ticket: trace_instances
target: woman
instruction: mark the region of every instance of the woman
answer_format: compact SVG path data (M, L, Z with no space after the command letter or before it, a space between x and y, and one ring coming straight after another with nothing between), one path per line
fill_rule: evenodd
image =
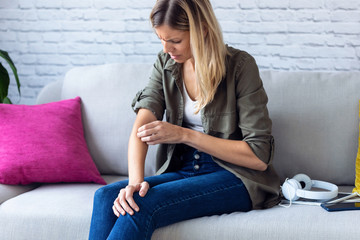
M278 203L280 183L271 163L274 149L271 124L266 106L267 99L255 60L245 52L226 46L209 0L158 0L151 13L150 18L153 28L164 46L156 61L148 86L136 95L133 105L137 115L129 141L128 152L129 180L116 183L103 187L96 192L90 234L90 239L150 239L154 229L180 221L205 216L272 207ZM159 144L157 163L158 175L144 178L144 164L148 146ZM165 112L166 121L161 121Z

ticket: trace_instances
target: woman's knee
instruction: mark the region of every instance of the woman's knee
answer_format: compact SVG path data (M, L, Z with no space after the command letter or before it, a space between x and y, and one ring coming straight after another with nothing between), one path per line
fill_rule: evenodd
M117 183L116 183L104 186L96 190L95 194L94 195L94 199L95 201L98 200L102 201L112 199L113 202L118 195L121 188L127 185L127 183L123 182L119 182Z

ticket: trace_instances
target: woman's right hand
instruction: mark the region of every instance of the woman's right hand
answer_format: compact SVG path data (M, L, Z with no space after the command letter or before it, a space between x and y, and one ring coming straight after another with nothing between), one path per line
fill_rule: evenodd
M150 187L148 183L145 180L144 182L136 184L130 184L124 188L120 190L120 191L117 198L115 199L114 204L112 208L115 215L118 217L121 215L125 215L127 213L131 215L133 215L135 210L137 212L140 210L138 206L134 200L133 197L134 192L139 192L140 197L144 197L148 191Z

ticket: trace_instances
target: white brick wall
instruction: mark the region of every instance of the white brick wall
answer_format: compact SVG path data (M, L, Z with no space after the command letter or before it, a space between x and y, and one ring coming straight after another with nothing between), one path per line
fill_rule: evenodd
M13 79L10 94L15 103L33 104L38 93L45 84L63 77L67 70L75 66L116 62L153 62L156 54L162 47L150 27L148 16L155 0L4 0L0 0L0 48L9 52L18 69L22 86L22 98L18 98ZM360 0L353 0L211 0L223 30L225 39L228 44L247 51L255 57L260 68L284 71L360 71Z

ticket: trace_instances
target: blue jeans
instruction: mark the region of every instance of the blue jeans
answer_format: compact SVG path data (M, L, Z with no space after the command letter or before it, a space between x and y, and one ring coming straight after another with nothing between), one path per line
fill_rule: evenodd
M221 167L213 161L211 156L191 148L182 155L181 159L184 164L180 170L155 176L145 178L151 187L145 197L141 197L135 192L134 199L141 210L132 216L128 214L124 216L116 217L112 210L113 203L121 188L127 187L128 181L122 181L105 186L96 191L94 198L94 204L89 239L94 240L112 239L123 240L150 240L153 232L158 228L189 219L206 216L217 215L239 211L249 211L252 207L251 199L242 181L233 174Z

